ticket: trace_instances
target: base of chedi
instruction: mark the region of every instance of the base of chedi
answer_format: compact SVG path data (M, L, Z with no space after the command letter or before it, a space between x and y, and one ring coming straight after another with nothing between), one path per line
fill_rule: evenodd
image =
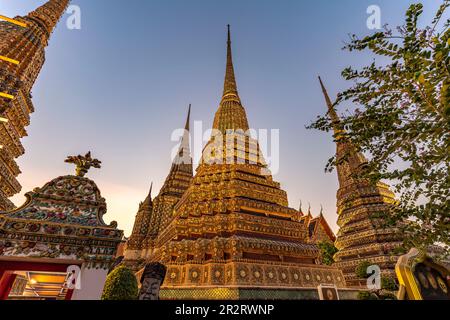
M233 236L227 238L219 237L212 239L207 239L184 241L172 241L167 245L163 246L156 255L167 268L167 274L161 290L161 298L166 299L294 299L306 299L310 291L316 291L317 286L324 283L331 284L336 284L338 288L345 288L345 281L341 272L337 268L316 264L318 251L315 245L248 237ZM182 258L173 260L173 254L178 250L183 251ZM288 262L296 258L302 262Z
M236 166L230 167L212 166L200 167L190 187L175 208L176 216L165 230L161 233L153 253L149 259L162 262L167 268L167 274L161 290L161 297L165 299L243 299L247 298L258 299L302 299L308 297L308 288L315 290L320 283L335 284L340 288L346 287L344 277L338 269L320 264L319 251L316 245L308 240L307 216L299 216L299 212L281 204L263 202L254 194L252 200L243 195L259 188L254 182L238 180L247 177L244 168ZM273 183L272 191L261 192L260 196L269 199L268 195L283 192L277 183L266 177L268 184ZM210 199L204 203L198 194L207 188L213 181L223 186L221 190L214 188L202 194ZM236 197L226 197L226 193L237 193ZM219 168L231 170L228 175ZM214 167L219 171L214 174L210 172ZM240 188L225 187L242 184ZM248 175L246 180L251 180L253 176ZM207 178L205 170L209 172Z

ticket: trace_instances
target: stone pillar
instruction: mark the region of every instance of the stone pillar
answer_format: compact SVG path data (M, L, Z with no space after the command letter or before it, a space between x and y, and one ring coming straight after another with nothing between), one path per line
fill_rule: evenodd
M108 271L107 269L103 269L101 268L97 269L83 265L81 269L81 289L75 289L71 300L100 300L101 298Z

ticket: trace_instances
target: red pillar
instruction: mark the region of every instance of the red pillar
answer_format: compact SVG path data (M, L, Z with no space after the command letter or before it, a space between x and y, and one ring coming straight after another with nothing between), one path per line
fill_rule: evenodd
M5 272L4 272L2 277L0 281L0 300L7 300L17 275L15 274L11 271L7 271Z
M68 289L67 294L66 292L65 300L71 300L73 295L74 291L73 289Z

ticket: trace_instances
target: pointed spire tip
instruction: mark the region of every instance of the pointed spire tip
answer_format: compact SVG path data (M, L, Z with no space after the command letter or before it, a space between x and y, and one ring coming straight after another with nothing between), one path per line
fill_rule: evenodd
M186 120L185 129L186 131L190 131L190 122L191 110L191 106L193 105L189 104L188 111L187 119Z
M236 96L238 95L237 86L235 76L232 56L231 39L231 30L230 25L227 25L228 30L227 51L227 55L226 70L224 88L223 96L227 95L228 94L233 94Z
M230 46L231 42L231 27L229 23L227 26L227 32L228 36L227 38L227 42Z
M339 122L339 118L335 110L335 103L332 102L327 91L323 82L320 76L318 76L318 77L321 87L325 100L328 110L327 112L330 117L332 121L336 123Z
M323 90L324 88L325 90L325 87L322 80L320 75L318 75L318 77L320 84Z

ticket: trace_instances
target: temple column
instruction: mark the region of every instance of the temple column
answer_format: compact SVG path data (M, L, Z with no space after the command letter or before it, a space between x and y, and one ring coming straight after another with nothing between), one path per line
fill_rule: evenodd
M69 289L66 294L65 297L64 301L65 300L72 300L73 295L74 291L73 289Z

